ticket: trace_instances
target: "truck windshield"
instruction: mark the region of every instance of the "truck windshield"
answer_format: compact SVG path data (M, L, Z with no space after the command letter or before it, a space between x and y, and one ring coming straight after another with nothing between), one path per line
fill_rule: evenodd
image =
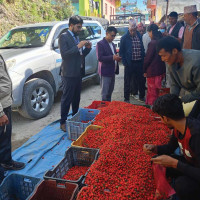
M52 26L43 26L39 27L28 27L15 29L11 30L0 39L0 47L1 49L16 48L28 48L39 47L43 46L46 42L49 35L50 31L52 28Z
M116 34L119 36L123 36L126 32L127 34L128 28L128 27L116 27L118 33Z

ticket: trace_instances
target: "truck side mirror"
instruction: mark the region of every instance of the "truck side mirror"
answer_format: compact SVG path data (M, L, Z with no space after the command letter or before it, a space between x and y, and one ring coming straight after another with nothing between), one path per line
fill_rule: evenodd
M58 43L58 38L56 39L55 40L53 44L53 48L55 49L58 49L59 48Z

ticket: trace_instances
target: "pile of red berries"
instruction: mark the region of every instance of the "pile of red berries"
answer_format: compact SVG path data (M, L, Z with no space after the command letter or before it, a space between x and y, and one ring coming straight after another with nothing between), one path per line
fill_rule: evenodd
M100 199L125 200L129 199L146 200L154 199L155 192L156 188L155 187L150 159L151 157L143 152L143 146L145 143L158 144L163 144L167 143L169 139L170 131L160 120L160 118L149 109L142 106L138 106L122 102L113 101L106 107L102 107L100 113L96 116L94 124L105 127L99 130L90 130L87 136L83 142L83 146L93 148L100 148L100 158L91 166L85 182L88 186L82 189L78 199L81 200Z

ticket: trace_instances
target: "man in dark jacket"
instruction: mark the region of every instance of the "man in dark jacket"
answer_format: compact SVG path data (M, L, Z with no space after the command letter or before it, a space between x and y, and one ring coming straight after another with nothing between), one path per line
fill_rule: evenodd
M187 25L185 28L185 30L183 40L183 49L191 49L200 50L200 25L197 18L198 14L197 10L196 5L192 5L194 6L188 6L184 8L184 21L185 21Z
M122 59L117 55L115 46L113 42L112 42L114 39L117 33L117 29L111 26L107 28L106 33L106 37L97 44L97 56L99 63L99 72L101 79L101 86L102 90L101 93L102 97L102 101L111 101L111 99L112 93L114 89L115 79L115 74L119 74L119 67L118 62Z
M155 164L158 164L166 168L167 175L175 179L174 190L175 188L176 193L180 200L200 200L200 136L200 122L193 118L187 118L185 117L181 100L175 95L168 94L158 98L154 103L153 107L153 111L159 115L160 115L162 122L167 125L171 129L173 129L173 133L168 144L161 145L147 144L143 145L143 149L147 154L154 153L158 154L158 156L151 159ZM173 154L173 153L177 147L181 147L180 148L183 154L182 156L178 156Z
M178 21L178 13L176 12L171 12L169 15L169 22L171 26L167 29L167 33L169 33L166 35L170 35L178 39L180 43L181 41L182 43L182 39L184 31L184 26L179 22Z
M72 16L69 20L69 27L68 31L60 35L59 42L60 50L62 58L61 72L62 84L62 88L63 94L61 100L61 117L60 126L63 131L66 132L66 121L68 113L70 108L70 104L72 103L72 114L74 115L78 112L80 100L82 77L81 71L83 71L84 67L84 59L86 55L90 52L91 48L91 43L87 41L83 41L79 42L79 38L77 37L80 32L82 28L83 21L81 17L77 16ZM84 45L86 48L83 50Z
M129 30L126 34L122 36L120 43L120 55L122 58L122 62L125 68L124 75L124 101L126 102L130 102L130 88L131 78L133 77L134 84L133 88L136 90L133 93L133 95L137 95L139 89L139 100L144 102L146 100L144 99L145 93L145 79L143 76L143 62L145 54L144 46L143 45L142 38L140 34L137 30L137 25L135 21L134 20L130 20L129 25Z

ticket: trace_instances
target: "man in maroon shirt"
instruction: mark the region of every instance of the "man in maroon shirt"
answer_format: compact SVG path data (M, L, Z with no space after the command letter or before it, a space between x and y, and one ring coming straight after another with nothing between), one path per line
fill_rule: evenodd
M190 117L186 118L184 114L183 108L181 100L175 95L171 94L167 94L158 98L154 103L153 107L153 111L159 115L160 115L162 122L166 124L170 129L173 129L173 133L168 144L162 145L144 144L143 149L147 154L154 153L158 154L158 156L151 159L154 163L166 167L166 174L171 177L175 179L174 190L175 188L176 193L180 200L200 200L200 136L200 122L196 119ZM175 155L173 154L177 147L180 147L182 154L181 156Z

